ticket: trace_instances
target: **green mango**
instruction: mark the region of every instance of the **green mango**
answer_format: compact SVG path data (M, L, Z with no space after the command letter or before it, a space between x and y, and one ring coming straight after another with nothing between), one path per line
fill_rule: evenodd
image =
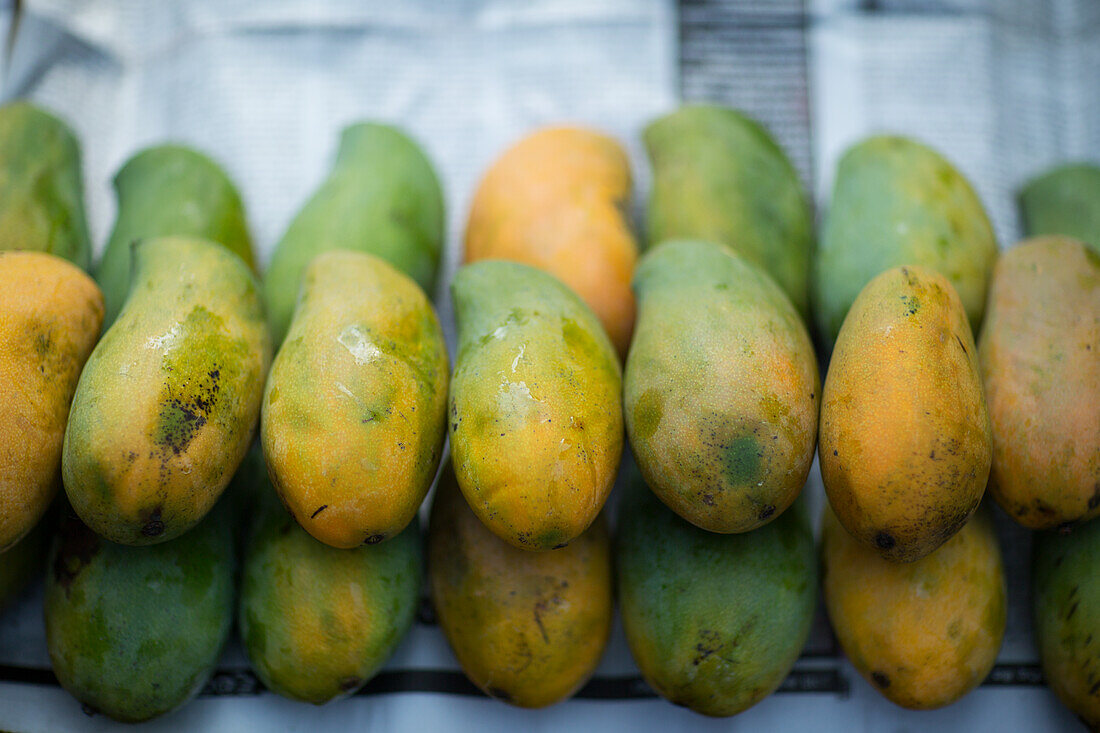
M615 550L618 596L626 639L635 660L648 684L668 700L708 716L732 716L759 702L780 685L800 653L808 637L816 601L818 572L814 543L804 501L800 501L774 521L748 534L718 534L699 529L677 516L653 495L634 471L622 500Z
M130 286L131 244L138 239L168 236L183 236L207 239L221 244L238 255L250 267L254 267L252 245L240 196L234 185L217 163L195 150L177 145L161 145L141 151L128 160L116 174L114 184L118 202L118 213L115 226L96 271L96 279L103 292L106 310L104 329L112 324L125 300Z
M1067 707L1075 713L1092 730L1100 729L1100 573L1100 518L1073 528L1070 533L1039 532L1034 535L1032 577L1034 624L1043 670L1049 685Z
M239 619L242 639L255 671L266 686L281 695L298 700L319 704L355 693L382 667L411 627L416 614L423 573L419 523L415 517L403 531L385 543L341 550L324 544L307 533L281 505L271 484L262 477L262 488L244 561Z
M176 709L197 694L211 675L233 623L235 556L229 508L224 501L196 528L182 537L151 547L133 547L115 544L96 535L70 511L64 511L49 559L44 603L47 645L55 674L62 686L85 705L122 722L144 721Z
M445 221L442 189L430 162L415 142L396 129L382 124L360 123L343 130L335 163L327 179L300 210L277 245L264 277L264 295L275 344L282 343L292 318L302 275L309 262L319 253L340 248L373 253L414 279L426 293L433 293L443 245Z
M1100 250L1100 166L1082 163L1059 166L1028 182L1019 193L1019 201L1024 228L1028 236L1047 234L1058 234L1070 236L1080 240L1096 250Z
M13 602L33 579L40 576L49 544L50 530L53 525L51 514L47 513L26 535L15 544L0 554L0 613Z
M91 248L84 206L79 142L70 128L62 121L27 102L13 102L0 107L0 250L31 250L49 253L67 259L86 271L90 265Z
M810 267L813 223L807 197L793 165L766 129L757 122L731 109L707 105L688 105L647 125L643 137L653 170L653 182L647 210L649 246L669 240L694 239L724 244L766 271L780 285L803 318L808 318Z
M964 176L937 152L913 140L892 136L873 136L846 150L838 165L831 204L826 215L823 235L814 259L813 282L814 311L820 337L831 347L848 311L863 287L879 273L898 266L915 265L935 269L952 283L962 301L973 332L977 333L983 317L987 288L998 252L994 231L978 197Z
M80 377L72 403L62 451L62 473L66 492L76 512L91 528L111 541L126 544L150 544L173 539L197 523L217 501L246 453L258 419L263 386L271 351L256 279L241 259L222 246L206 240L171 237L141 240L134 245L133 287L119 316L92 352Z
M640 310L624 376L624 409L627 433L640 471L659 498L682 517L711 532L746 532L774 519L795 501L804 485L812 463L816 443L820 382L812 343L805 326L789 299L768 275L731 250L708 242L679 241L666 244L644 255L633 279Z
M505 261L483 260L460 268L451 283L458 337L458 353L450 386L448 423L454 471L462 491L474 512L499 537L525 550L556 550L580 535L596 518L612 488L622 451L621 371L616 353L598 318L575 293L555 277L533 267Z

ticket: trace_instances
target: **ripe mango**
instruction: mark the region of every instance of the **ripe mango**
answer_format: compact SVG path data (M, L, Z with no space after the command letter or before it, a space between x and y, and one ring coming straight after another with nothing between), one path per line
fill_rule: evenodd
M66 492L77 514L95 531L114 542L125 544L151 544L175 538L197 523L216 502L246 453L259 415L261 395L271 351L256 280L242 260L222 246L205 240L170 237L142 240L134 245L133 284L122 312L91 354L76 390L65 435L62 470Z
M19 101L0 106L0 250L30 250L48 253L68 260L87 271L91 258L91 247L84 207L80 149L78 141L71 129L62 121L29 103Z
M96 278L103 291L106 305L105 327L112 324L126 299L130 284L131 244L138 239L167 236L184 236L208 239L221 244L239 256L250 267L254 267L252 247L241 198L233 183L217 163L195 150L177 145L161 145L146 149L134 155L123 165L114 178L118 212L114 228L96 271Z
M430 162L416 143L395 128L379 124L361 123L346 128L342 133L336 159L330 174L296 216L275 249L264 278L264 296L274 344L281 344L292 318L302 275L309 262L321 252L337 249L348 249L376 255L414 279L428 294L433 292L443 244L445 220L442 190Z
M621 357L627 354L636 311L630 283L638 248L627 217L631 194L631 177L627 155L614 139L584 128L554 127L537 130L506 151L487 172L475 194L466 231L465 246L466 263L489 258L523 262L553 274L574 290L599 318Z
M910 139L876 135L848 149L839 162L831 202L825 218L824 231L814 261L813 286L814 308L819 334L829 345L835 341L848 311L864 286L882 271L902 265L918 265L938 271L949 280L961 300L973 331L978 332L982 319L988 282L997 254L996 238L982 204L965 177L937 152Z
M1029 239L1004 253L995 267L979 349L985 391L993 428L993 459L989 489L1007 513L1022 525L1035 529L1047 529L1100 516L1100 256L1081 242L1066 237L1050 236Z
M647 125L643 137L653 170L653 182L648 205L648 242L651 247L669 240L692 239L709 241L725 245L768 273L781 287L803 318L808 318L809 282L813 224L807 198L796 171L785 154L763 126L735 110L709 105L688 105Z
M819 436L820 467L826 492L839 521L858 541L876 548L883 557L907 563L928 555L961 528L980 502L988 479L992 449L991 425L982 388L976 350L962 303L948 280L933 270L913 265L888 270L871 280L853 303L838 337L824 385Z
M112 543L98 536L66 508L57 533L49 561L44 603L47 645L55 674L62 686L85 705L122 722L144 721L178 708L200 691L212 672L231 627L234 597L235 551L229 511L225 501L188 534L152 547L132 547Z
M438 620L467 677L488 695L521 707L538 708L558 702L572 696L594 672L609 638L613 608L610 543L607 526L602 514L589 528L565 548L539 553L518 549L488 530L464 501L449 467L445 467L433 502L428 539L429 581Z
M63 438L70 405L80 373L99 335L104 309L102 296L92 279L70 262L43 252L0 252L0 553L13 545L39 521L59 489Z
M1068 535L1042 531L1035 535L1033 547L1032 584L1035 632L1044 674L1051 689L1092 730L1100 729L1100 577L1097 572L1100 562L1100 520L1095 520L1075 528Z
M421 542L416 519L390 541L381 545L344 550L331 547L311 537L281 505L260 464L258 468L259 490L244 561L239 618L242 639L253 667L266 687L289 698L319 704L352 694L370 679L387 660L412 625L418 604L422 578Z
M1048 234L1059 234L1075 238L1096 250L1100 251L1100 166L1081 163L1059 166L1030 181L1020 192L1019 201L1024 227L1029 236Z
M748 534L713 534L687 523L662 504L635 473L631 478L621 504L615 548L617 585L624 630L632 654L646 681L663 697L707 716L731 716L752 706L774 691L786 676L806 643L816 602L817 562L805 502L799 502L772 522Z
M0 553L0 615L12 603L32 580L40 578L48 551L51 532L54 525L51 514L47 514L34 528L12 546Z
M595 519L612 488L622 450L621 370L614 349L595 315L566 285L544 272L522 264L499 261L484 261L460 267L452 282L458 337L458 352L449 395L449 430L454 468L459 484L473 511L494 533L522 549L547 550L561 547L580 535Z
M287 336L272 365L264 396L261 432L270 474L279 494L300 525L319 540L340 549L376 543L399 534L414 517L436 474L445 436L448 362L442 331L429 300L414 281L379 258L360 252L334 251L318 255L306 269L298 305Z
M952 703L981 683L992 669L1001 645L1006 623L1006 584L1002 557L988 511L978 511L951 539L930 554L912 563L893 563L850 536L827 506L822 523L822 557L824 597L829 617L841 647L860 674L886 698L905 708L932 709Z
M816 441L820 384L815 356L807 329L789 299L768 275L732 251L712 243L682 241L665 244L643 256L634 281L640 306L637 330L624 373L624 408L627 433L639 468L656 495L683 518L706 530L725 533L749 531L775 518L794 502L804 485L812 463Z

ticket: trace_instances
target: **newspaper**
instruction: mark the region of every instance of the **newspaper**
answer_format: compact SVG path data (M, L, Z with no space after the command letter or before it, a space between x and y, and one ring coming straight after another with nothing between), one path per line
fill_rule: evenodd
M883 0L681 0L570 0L361 3L351 0L197 1L175 4L120 0L28 0L6 59L3 99L26 96L64 115L82 138L89 217L99 252L115 217L110 178L126 158L145 145L172 139L194 145L218 158L241 188L263 264L288 221L328 170L342 125L364 118L401 124L423 144L441 173L448 205L447 255L436 301L452 347L453 327L446 287L460 255L462 227L479 176L506 145L539 123L572 122L603 128L627 145L640 195L649 187L639 136L641 125L682 98L731 104L766 122L790 154L821 211L827 206L836 160L845 147L867 134L889 130L914 135L947 153L973 182L991 214L1002 248L1019 238L1013 193L1025 178L1056 162L1100 156L1100 4L1092 0ZM464 679L425 599L416 626L383 671L355 697L320 708L290 702L262 689L238 643L231 642L204 692L184 709L144 726L150 730L317 730L331 727L560 730L570 726L614 730L808 727L827 731L980 730L1077 730L1077 723L1042 684L1031 634L1026 579L1031 536L997 512L1010 585L1009 627L997 667L983 686L947 709L922 713L903 711L879 696L841 656L820 611L805 653L779 692L731 721L708 720L659 699L638 675L617 622L597 675L574 699L543 711L521 711L483 697ZM102 715L87 716L51 675L45 647L39 584L0 619L0 729L27 731L110 730L116 726ZM816 463L806 490L815 510L823 504L823 491ZM0 28L8 28L14 8L0 6Z

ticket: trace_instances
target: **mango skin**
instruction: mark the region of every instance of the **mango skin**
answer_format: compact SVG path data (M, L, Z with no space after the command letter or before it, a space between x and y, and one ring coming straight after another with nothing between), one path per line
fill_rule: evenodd
M1006 584L1003 562L989 511L978 511L958 533L928 556L911 563L893 563L850 537L827 506L822 521L822 557L824 598L830 620L842 648L859 673L885 697L900 706L913 709L934 709L956 701L981 683L992 669L1001 645L1006 623Z
M613 609L610 540L603 514L566 548L536 554L515 547L490 532L466 504L450 470L445 466L432 507L428 543L430 589L439 622L467 677L489 696L525 708L543 707L571 697L595 671L609 638Z
M1080 240L1095 250L1100 251L1100 166L1081 163L1059 166L1029 181L1019 193L1019 201L1024 227L1029 236L1049 234L1065 235Z
M992 455L991 423L983 393L975 346L959 297L945 277L927 268L909 266L889 270L872 279L854 302L839 335L825 381L819 433L820 468L829 502L843 526L858 540L894 562L911 562L929 554L959 530L977 507L986 487Z
M997 501L1014 520L1032 529L1047 529L1100 517L1100 256L1081 242L1065 237L1048 236L1026 240L1006 252L996 265L979 349L984 385L993 428L993 457L989 489Z
M91 247L84 207L80 146L75 134L64 122L27 102L13 102L0 107L0 250L30 250L48 253L68 260L87 271L91 258Z
M1043 670L1048 684L1066 706L1076 714L1092 730L1100 729L1100 601L1100 582L1096 570L1100 565L1100 522L1095 520L1075 528L1068 535L1041 531L1034 537L1032 567L1033 610L1036 638Z
M360 123L343 130L336 159L330 174L296 216L275 249L264 277L264 297L274 344L281 344L292 318L302 274L311 260L323 251L348 249L376 255L414 279L426 293L433 293L444 240L444 207L442 189L430 162L417 144L397 129L380 124Z
M320 704L353 694L379 670L409 630L415 617L423 575L421 541L416 518L395 538L381 545L344 550L328 546L311 537L281 505L270 483L263 478L243 566L239 624L246 651L258 676L268 688L288 698Z
M183 537L151 547L133 547L114 544L97 536L70 511L65 511L51 551L44 601L47 643L54 671L63 687L84 704L122 722L142 722L176 709L197 694L211 675L231 628L234 604L235 552L230 513L224 503Z
M217 501L248 449L259 415L263 384L271 352L256 280L242 260L218 244L204 240L168 237L141 241L134 246L133 285L123 310L89 357L74 396L63 449L62 472L67 495L78 515L97 533L120 544L151 544L175 538L196 524Z
M574 290L599 317L619 355L626 356L635 319L635 305L630 283L639 250L627 218L632 186L628 155L614 139L584 128L554 127L537 130L511 147L491 166L476 191L466 231L465 262L497 258L520 262L548 271Z
M40 578L48 551L52 532L55 522L51 522L52 515L47 513L23 538L7 549L0 553L0 614L15 601L32 580Z
M38 523L60 487L60 471L63 439L70 405L80 373L99 335L104 309L102 296L92 279L70 262L45 252L0 252L0 386L0 457L0 553L12 546Z
M808 318L810 265L813 242L813 223L808 200L797 173L784 152L763 126L735 110L709 105L689 105L650 123L642 134L653 170L653 183L647 208L648 240L650 248L668 240L695 239L723 244L766 271L782 288L803 318Z
M412 280L378 258L363 253L336 251L319 255L305 271L299 304L287 336L274 362L265 389L261 434L271 476L282 498L299 523L317 539L336 548L378 543L401 532L414 516L436 475L445 436L448 362L443 333L429 300Z
M595 519L610 493L619 465L623 440L620 368L616 354L597 318L567 286L548 274L525 265L500 261L484 261L461 267L451 283L458 335L458 352L450 387L448 425L454 469L459 485L475 513L496 534L521 549L554 550L579 536Z
M937 270L951 282L961 299L973 332L978 332L984 310L988 282L998 252L994 232L978 197L964 176L935 151L907 138L877 135L849 148L839 162L830 206L826 214L823 234L814 261L813 284L814 310L820 337L830 346L836 339L847 313L862 288L879 273L901 265L917 265Z
M131 244L138 239L166 236L182 236L204 238L221 244L236 254L250 267L254 266L252 244L240 195L232 182L218 164L198 151L180 145L160 145L143 150L129 159L115 175L114 186L118 203L118 213L114 227L96 271L96 279L103 291L106 305L105 327L113 323L127 296L130 284Z
M627 434L640 471L657 496L682 517L705 530L724 533L749 531L774 519L794 502L808 478L816 444L820 382L812 342L799 314L771 277L722 245L687 241L667 243L645 255L634 278L640 307L637 329L624 374L624 409Z
M817 594L817 561L804 501L799 502L772 522L749 534L715 534L695 527L674 514L652 494L637 475L633 476L622 499L615 548L617 587L624 630L632 655L647 682L663 697L707 716L730 716L746 710L774 691L782 682L802 650L809 635Z

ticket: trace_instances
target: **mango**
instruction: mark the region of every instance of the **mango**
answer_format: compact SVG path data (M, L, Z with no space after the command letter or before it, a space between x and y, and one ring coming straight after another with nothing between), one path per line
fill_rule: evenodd
M376 255L414 279L427 293L433 293L444 240L444 205L441 187L430 162L416 143L395 128L379 124L361 123L346 128L342 133L336 159L330 174L296 216L275 249L264 277L264 296L274 344L281 344L292 318L302 275L309 262L319 253L336 249L348 249Z
M50 555L44 602L47 644L54 671L61 685L87 707L123 722L142 722L180 707L200 691L212 672L231 628L234 598L235 551L229 512L224 503L185 536L147 548L114 544L96 535L70 511L64 512Z
M729 716L744 711L766 697L780 685L798 657L808 637L816 601L817 563L805 502L798 502L774 521L750 533L720 534L703 531L680 518L658 500L633 471L621 501L614 551L618 592L624 631L631 652L646 681L663 697L707 716Z
M903 708L934 709L956 701L981 683L993 668L1006 626L1006 585L1003 561L988 511L978 511L956 534L932 553L912 563L893 563L851 537L828 507L822 521L823 590L827 611L838 641L857 671L885 697Z
M977 333L981 324L989 278L998 252L994 233L980 200L964 176L938 153L911 139L876 135L850 147L839 161L831 202L825 218L824 230L814 261L812 290L819 335L829 346L835 341L848 311L864 286L881 272L901 265L917 265L935 270L947 278L960 296L973 331Z
M1097 573L1100 562L1100 521L1091 521L1066 534L1039 531L1034 538L1031 576L1035 633L1043 670L1048 684L1066 706L1081 718L1083 723L1092 730L1100 729L1100 578Z
M556 703L573 695L595 671L609 637L613 608L609 531L602 514L577 538L565 548L539 553L520 550L489 531L471 510L457 486L451 469L445 466L431 510L428 544L430 590L439 623L467 677L488 695L520 707L537 708Z
M0 553L0 614L15 601L32 580L41 577L49 547L53 525L50 521L52 515L48 514L20 540L6 550Z
M261 484L244 561L239 618L242 639L254 670L267 688L292 699L320 704L353 694L379 670L411 627L418 607L422 576L421 542L416 519L390 541L378 546L362 546L347 550L330 547L311 537L281 505L272 486L264 477L261 463L258 477Z
M774 519L792 504L802 490L812 463L816 441L820 384L816 360L808 332L790 300L767 274L727 248L712 243L683 241L665 244L643 256L634 281L639 303L639 320L624 374L624 408L626 428L637 465L656 495L683 518L706 530L725 533L748 531Z
M1066 237L1048 236L1026 240L1006 252L996 264L979 349L984 386L993 428L993 456L989 490L1007 513L1022 525L1035 529L1048 529L1100 516L1100 256L1081 242Z
M613 486L622 450L621 370L614 349L595 315L567 286L552 276L526 265L500 261L484 261L460 267L451 284L458 335L458 352L450 387L448 424L454 468L460 486L474 512L494 533L522 549L547 550L563 546L579 536L596 518Z
M27 102L19 101L0 106L0 250L30 250L52 254L70 261L87 271L91 258L91 247L84 207L80 146L72 130L61 120Z
M198 151L180 145L160 145L143 150L129 159L116 174L114 181L118 212L114 228L96 271L96 278L104 294L106 306L105 327L112 324L126 299L130 284L131 244L138 239L167 236L182 236L202 238L217 242L237 254L250 267L254 266L251 240L240 195L232 182L218 164Z
M13 545L39 521L59 489L63 438L70 405L80 373L98 338L104 310L102 294L87 274L66 260L43 252L0 252L0 386L0 495L0 553Z
M415 282L379 258L359 252L335 251L318 255L305 270L300 298L287 337L274 361L264 394L261 434L271 477L281 497L300 525L320 541L341 549L380 542L401 532L415 515L435 476L442 453L446 415L448 360L442 330L428 299Z
M804 319L808 317L813 222L807 196L789 159L763 125L734 110L712 105L689 105L650 123L642 134L653 171L653 183L647 208L648 242L651 247L668 240L693 239L722 243L768 273L778 283Z
M248 449L259 415L262 390L271 350L256 279L242 260L221 245L198 239L172 237L142 240L134 245L133 283L120 315L93 351L77 386L64 439L62 471L66 493L78 515L98 534L121 544L151 544L175 538L196 524L216 502Z
M892 561L911 562L928 555L958 531L981 502L989 474L992 450L990 419L982 389L976 349L961 301L946 277L928 268L908 266L888 270L871 280L853 303L838 337L824 385L819 434L820 469L828 499L840 522L858 540Z
M1019 193L1019 201L1024 227L1029 236L1052 234L1065 235L1079 240L1094 249L1100 251L1100 167L1091 164L1079 163L1059 166L1029 181Z
M632 187L628 156L616 140L586 128L554 127L537 130L511 147L496 161L482 179L473 200L465 236L465 262L487 259L501 259L521 262L549 272L573 289L599 318L621 357L627 354L636 311L630 283L638 248L627 217Z

